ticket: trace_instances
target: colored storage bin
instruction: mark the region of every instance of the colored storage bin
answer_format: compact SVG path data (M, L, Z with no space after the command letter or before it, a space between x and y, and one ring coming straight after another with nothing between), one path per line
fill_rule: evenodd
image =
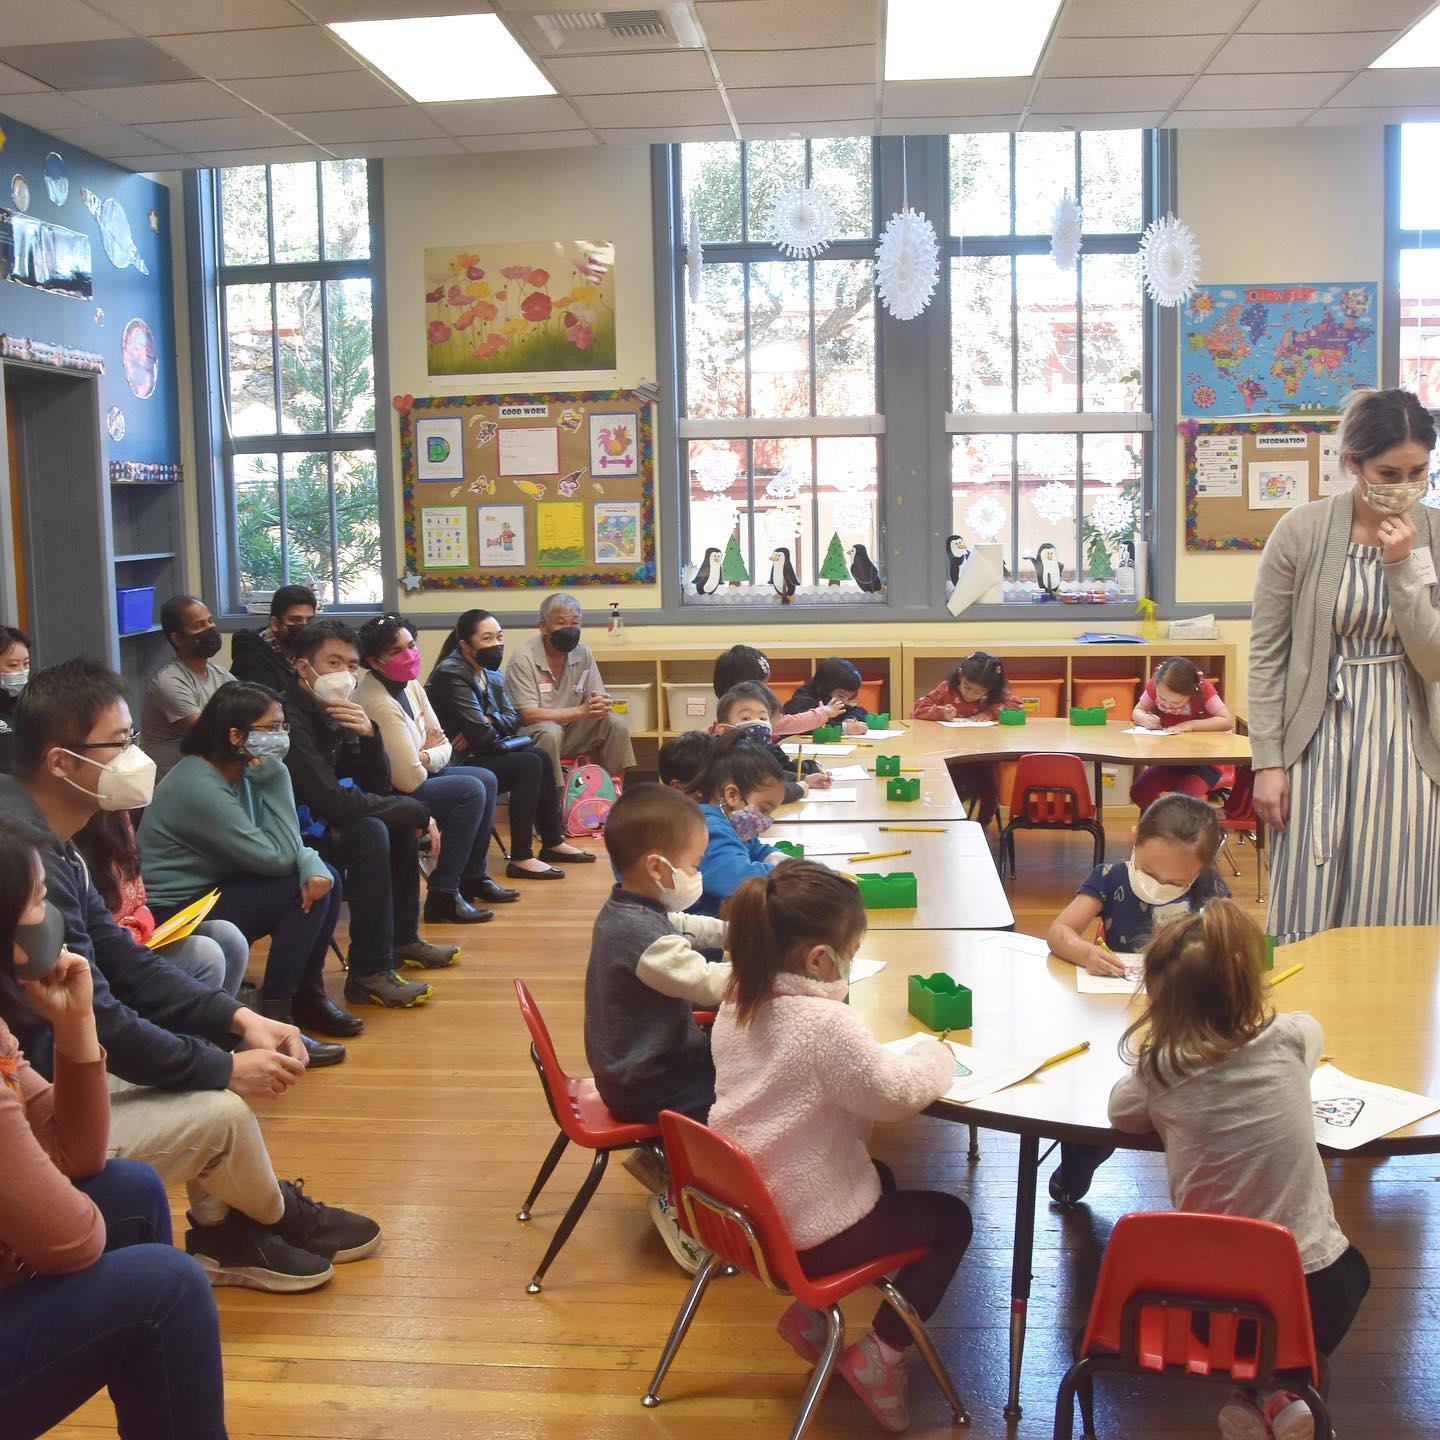
M1107 722L1109 712L1106 708L1097 705L1088 707L1072 706L1069 715L1069 723L1074 726L1104 726Z
M898 755L876 756L875 774L879 777L892 777L899 776L901 772L901 757Z
M614 713L622 717L631 735L652 731L656 728L653 698L653 683L647 682L638 684L616 683L607 683L606 688L612 697Z
M889 874L869 873L856 873L855 879L861 895L862 902L867 909L912 909L917 907L917 880L914 872L897 871Z
M897 776L886 781L886 800L907 802L920 800L920 777L911 777Z
M708 730L715 721L717 701L711 682L697 681L664 681L663 686L666 693L666 704L669 728L672 732L679 733L694 730Z
M881 730L890 728L890 716L888 712L872 712L867 717L866 723L869 730Z
M765 682L780 701L782 709L789 701L804 682L799 679L778 679L773 676Z
M936 973L929 976L913 975L908 976L908 1012L930 1028L938 1031L971 1029L973 1022L973 998L971 990L944 973Z
M1063 677L1049 677L1011 676L1010 687L1019 701L1022 708L1027 714L1046 717L1059 717L1062 713L1062 695L1066 683Z
M1134 707L1141 682L1137 676L1106 678L1077 677L1073 681L1072 704L1077 707L1100 707L1118 712L1119 716L1128 717Z
M855 703L868 711L878 711L883 702L882 693L885 681L878 678L863 679Z
M839 742L842 738L843 734L841 727L836 725L817 726L811 733L812 742L818 744L830 744Z
M1001 725L1016 726L1023 726L1026 722L1026 711L1022 709L1008 708L1001 708L998 713L998 720Z
M155 597L155 586L143 587L117 588L116 599L118 630L120 634L130 634L149 630L155 623L154 601Z

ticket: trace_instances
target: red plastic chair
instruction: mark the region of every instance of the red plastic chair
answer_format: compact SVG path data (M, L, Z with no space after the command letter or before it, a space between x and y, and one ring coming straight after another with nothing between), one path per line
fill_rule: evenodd
M1008 857L1011 880L1016 876L1014 832L1021 829L1082 831L1091 835L1094 843L1094 865L1103 864L1105 853L1105 834L1097 816L1084 765L1077 756L1053 754L1023 755L1018 761L1013 784L1009 819L1001 834L1001 867Z
M1248 764L1236 767L1233 782L1225 799L1218 820L1222 833L1221 849L1237 878L1242 872L1227 848L1230 834L1237 834L1239 843L1251 842L1255 848L1257 869L1257 902L1263 899L1263 874L1269 863L1264 846L1264 826L1254 809L1254 771Z
M1186 1378L1244 1389L1285 1388L1301 1395L1313 1415L1315 1436L1331 1436L1330 1418L1322 1393L1327 1377L1315 1348L1307 1289L1296 1242L1288 1228L1266 1221L1219 1215L1165 1212L1124 1214L1115 1225L1103 1259L1088 1322L1077 1355L1060 1386L1053 1434L1056 1440L1071 1440L1077 1392L1088 1438L1094 1436L1093 1375L1101 1371ZM1190 1321L1196 1315L1208 1316L1209 1339L1198 1338ZM1308 1372L1313 1384L1287 1376L1277 1381L1276 1371Z
M535 1202L570 1142L595 1152L591 1168L556 1231L541 1262L527 1286L528 1294L540 1293L545 1274L576 1225L604 1175L610 1153L657 1139L660 1127L650 1124L634 1124L618 1121L602 1101L591 1078L572 1078L561 1068L545 1022L525 982L513 980L521 1013L532 1037L531 1052L550 1111L560 1131L516 1217L520 1222L528 1222Z
M821 1277L806 1277L775 1202L747 1153L733 1141L676 1112L663 1111L660 1121L678 1219L686 1232L709 1251L684 1299L642 1403L649 1409L660 1404L659 1389L681 1345L712 1277L723 1267L732 1266L752 1274L777 1294L788 1295L827 1316L827 1340L808 1384L789 1439L798 1440L807 1427L843 1346L844 1321L839 1301L872 1284L902 1318L951 1407L956 1423L969 1424L969 1417L921 1319L887 1275L925 1255L925 1247L913 1247L881 1257L865 1265Z

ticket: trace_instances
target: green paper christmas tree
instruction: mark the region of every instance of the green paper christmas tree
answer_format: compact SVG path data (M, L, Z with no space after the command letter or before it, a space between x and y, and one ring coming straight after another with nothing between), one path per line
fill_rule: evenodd
M723 581L732 585L739 585L748 582L750 578L741 551L738 535L732 532L730 536L722 559L721 576Z
M851 578L848 564L844 549L837 533L833 532L822 564L819 571L819 578L828 581L832 586L840 584Z

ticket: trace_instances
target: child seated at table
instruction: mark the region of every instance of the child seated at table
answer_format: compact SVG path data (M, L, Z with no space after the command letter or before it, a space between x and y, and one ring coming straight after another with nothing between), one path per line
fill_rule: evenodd
M668 787L686 791L697 780L709 758L715 743L715 737L706 731L692 730L672 737L659 748L657 763L660 782Z
M771 672L770 663L764 653L754 647L742 644L734 646L716 659L713 676L714 694L721 698L736 685L746 681L767 682ZM838 701L794 713L784 710L772 720L772 734L777 737L807 733L818 726L839 722L844 709L844 702Z
M943 1095L955 1077L954 1057L949 1048L926 1036L903 1054L883 1048L845 1003L850 967L867 925L855 884L818 863L796 860L740 886L728 906L733 979L712 1033L717 1095L708 1124L746 1148L776 1202L805 1274L819 1276L860 1266L886 1253L923 1245L925 1254L898 1270L894 1283L923 1320L936 1311L970 1242L973 1222L966 1204L951 1193L897 1189L891 1170L868 1154L872 1122L906 1120ZM888 1304L880 1306L870 1331L840 1354L836 1367L883 1427L895 1432L906 1428L910 1330ZM816 1363L828 1333L824 1316L796 1302L781 1316L779 1332L809 1366Z
M802 799L813 789L830 789L833 783L828 772L813 759L793 760L773 739L773 724L781 709L778 697L760 681L743 681L734 686L720 698L717 708L717 719L710 732L717 736L741 730L751 739L767 746L771 755L786 774L785 804Z
M1159 930L1200 910L1207 902L1230 895L1229 888L1212 864L1221 843L1215 812L1202 800L1174 792L1158 799L1145 811L1133 833L1134 847L1129 860L1102 864L1089 873L1076 896L1051 925L1046 938L1054 955L1096 975L1121 976L1137 965L1137 957ZM1061 1159L1049 1182L1050 1197L1059 1205L1076 1204L1088 1191L1096 1168L1113 1152L1113 1148L1067 1143L1061 1145ZM1098 918L1102 932L1094 941L1088 937Z
M1337 1225L1324 1166L1315 1146L1310 1079L1321 1058L1323 1035L1316 1019L1302 1012L1275 1014L1262 973L1263 935L1237 903L1221 900L1163 930L1144 954L1147 1012L1127 1030L1123 1046L1134 1071L1117 1082L1109 1098L1109 1120L1115 1128L1134 1133L1158 1132L1164 1144L1172 1204L1179 1210L1269 1220L1293 1231L1304 1270L1316 1349L1327 1358L1344 1338L1371 1283L1367 1262ZM1237 1393L1220 1411L1219 1427L1226 1440L1311 1440L1314 1419L1298 1396L1282 1388L1254 1396Z
M1236 723L1216 690L1190 659L1174 656L1163 663L1148 682L1131 715L1138 726L1174 734L1205 732L1233 733ZM1214 765L1185 766L1159 765L1145 767L1131 784L1130 800L1143 811L1163 793L1180 792L1203 800L1222 778L1222 771Z
M795 715L810 712L818 708L829 710L833 717L830 723L840 722L844 735L858 735L867 733L866 719L869 712L856 702L864 682L859 669L851 662L840 657L832 657L819 661L811 679L798 688L784 707L786 715Z
M1021 704L1011 689L1001 660L985 651L976 651L963 658L943 681L914 704L911 719L934 721L961 719L997 720L1001 707L1015 708ZM998 766L991 762L964 762L950 759L946 764L957 794L975 820L986 826L994 820L999 804Z
M741 730L718 739L709 762L688 793L699 802L710 837L700 864L704 892L691 908L696 913L718 917L723 904L745 879L767 875L771 867L787 859L785 854L759 839L772 824L771 813L784 802L786 777L765 745L753 741Z

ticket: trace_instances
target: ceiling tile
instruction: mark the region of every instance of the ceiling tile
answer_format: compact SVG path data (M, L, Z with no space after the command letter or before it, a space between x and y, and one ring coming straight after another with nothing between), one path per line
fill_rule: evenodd
M1165 113L1159 110L1135 112L1099 112L1075 111L1056 113L1032 113L1025 120L1024 129L1030 130L1085 129L1142 129L1157 126Z
M235 93L259 108L270 113L294 114L409 105L408 98L368 70L356 70L348 72L261 79L236 79L228 82Z
M596 132L601 143L608 145L646 145L658 143L681 143L711 141L731 141L736 138L729 126L707 125L680 125L661 128L602 128Z
M321 23L402 18L429 17L458 14L492 13L496 7L484 0L310 0L306 7Z
M798 77L804 77L805 83L826 84L870 84L877 78L878 50L873 44L769 51L724 51L713 54L726 86L745 87L795 84Z
M166 35L306 24L306 16L285 0L90 0L91 5L133 30L146 35ZM53 0L43 0L47 8Z
M464 151L459 142L445 137L428 137L402 140L376 140L360 144L326 146L327 151L340 158L394 158L461 155Z
M571 103L560 97L547 96L432 104L419 107L445 131L457 137L584 128Z
M458 143L464 150L476 153L490 153L515 150L542 149L562 149L592 147L599 143L595 136L586 129L564 132L536 132L508 135L472 136L461 139Z
M781 123L790 120L800 122L830 119L846 120L874 115L876 108L875 87L870 85L832 86L805 85L799 86L750 89L730 89L728 93L735 118L740 122Z
M162 142L192 153L199 150L254 148L272 145L291 145L303 143L290 129L270 118L253 114L247 118L223 119L147 124L138 127L145 133Z
M1027 77L971 80L952 80L893 82L884 85L882 113L888 118L897 118L978 115L992 115L1021 110L1030 92L1031 80Z
M1221 37L1213 35L1131 38L1122 37L1057 39L1046 53L1044 73L1047 78L1061 78L1103 76L1192 74L1205 64Z
M8 96L3 99L3 112L19 122L46 131L67 127L71 128L99 123L105 119L93 110L58 92L48 90L40 92Z
M586 125L635 128L707 125L728 125L728 117L718 92L701 90L644 94L579 97L573 102Z
M1116 100L1121 98L1137 110L1143 108L1164 110L1173 104L1186 84L1185 78L1173 76L1132 76L1117 80L1114 84L1098 85L1086 80L1040 80L1032 107L1036 112L1054 113L1069 111L1089 114L1113 109Z
M94 125L50 131L53 138L79 147L105 157L118 155L137 156L152 154L159 156L167 154L172 148L133 128L118 124L103 123Z
M1432 0L1349 0L1259 0L1239 28L1246 32L1295 33L1354 30L1393 29L1407 27L1432 7Z
M1233 109L1242 122L1245 112L1252 108L1314 107L1325 103L1349 79L1348 72L1319 72L1311 73L1260 75L1203 75L1197 78L1181 102L1180 111Z
M1173 0L1084 0L1070 0L1062 13L1059 32L1062 37L1089 37L1218 34L1227 33L1242 17L1253 0L1207 0L1202 4L1186 4Z
M350 110L287 115L280 117L310 140L320 144L358 144L374 140L405 140L431 138L439 134L436 124L418 107L413 105L389 108Z
M703 52L689 50L666 53L654 52L637 55L578 56L570 58L553 58L542 61L543 68L557 87L571 94L607 94L703 88L713 84L713 74Z
M198 80L175 83L70 92L74 99L122 123L134 123L194 120L246 116L252 113L245 102L208 81Z
M1310 108L1293 109L1199 110L1194 111L1182 110L1173 112L1166 121L1167 126L1184 129L1240 129L1270 127L1288 127L1300 124L1311 112Z
M873 121L867 118L850 121L820 120L793 125L786 123L747 123L742 126L742 138L751 140L760 139L781 139L792 138L797 131L812 139L840 137L864 137L875 133Z
M201 163L193 156L176 152L169 152L162 156L121 156L107 157L112 164L139 173L163 173L177 170L197 168Z
M63 90L130 86L198 78L181 61L144 39L132 37L117 40L81 41L49 45L0 47L0 60L48 85Z
M1275 73L1305 71L1351 71L1367 65L1387 49L1394 37L1391 31L1367 31L1353 34L1313 33L1286 35L1241 34L1226 43L1208 68L1211 73Z
M359 62L322 26L293 26L189 35L184 34L156 36L153 43L182 60L194 70L215 79L251 78L335 72L359 69Z
M29 75L0 63L0 97L20 93L40 91L47 88L44 83Z
M1440 121L1440 105L1416 105L1408 106L1353 108L1327 107L1318 111L1304 124L1308 126L1324 126L1371 127L1415 121Z
M1336 107L1397 105L1401 106L1432 105L1440 101L1440 68L1423 69L1368 70L1357 76L1328 103Z
M302 145L281 146L252 149L239 149L196 152L194 159L199 165L219 168L265 164L283 164L322 160L329 158L325 151L312 146Z
M710 50L760 50L805 48L821 38L828 45L875 44L879 33L879 0L786 0L782 3L758 3L754 0L700 0L695 4Z
M945 116L910 118L888 118L881 121L880 131L882 135L936 134L1006 131L1017 128L1019 121L1018 112L999 115Z
M4 6L3 33L5 46L24 46L79 41L127 38L126 29L79 0L45 0L41 3L12 0Z

